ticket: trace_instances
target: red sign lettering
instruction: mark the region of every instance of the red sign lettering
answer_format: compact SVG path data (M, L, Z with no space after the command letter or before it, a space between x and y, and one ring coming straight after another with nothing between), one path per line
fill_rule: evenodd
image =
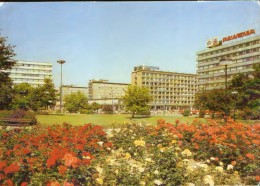
M252 30L247 30L247 31L232 35L233 36L228 36L223 38L222 41L224 42L232 40L246 36L248 36L252 34L255 34L255 29L250 29Z

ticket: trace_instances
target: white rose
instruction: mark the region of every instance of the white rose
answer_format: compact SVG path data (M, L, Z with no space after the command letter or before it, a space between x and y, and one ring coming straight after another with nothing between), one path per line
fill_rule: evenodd
M232 170L233 169L233 165L229 164L227 167L227 170Z
M145 168L141 167L139 168L139 172L144 172Z
M223 172L223 167L219 166L218 165L215 169L219 172Z
M206 175L204 178L204 182L205 184L209 184L209 186L214 186L214 181L211 175Z
M154 184L157 185L162 185L164 183L160 180L154 180Z

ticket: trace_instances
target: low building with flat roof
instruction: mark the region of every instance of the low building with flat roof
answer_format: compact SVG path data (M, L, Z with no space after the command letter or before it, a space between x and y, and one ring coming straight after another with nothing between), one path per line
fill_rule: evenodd
M90 80L88 85L89 95L89 102L96 102L102 105L109 105L111 106L116 110L121 107L122 107L122 105L118 105L122 103L120 100L125 94L125 92L127 89L129 85L130 84L124 83L120 83L110 82L107 80L102 79L98 80L93 80Z

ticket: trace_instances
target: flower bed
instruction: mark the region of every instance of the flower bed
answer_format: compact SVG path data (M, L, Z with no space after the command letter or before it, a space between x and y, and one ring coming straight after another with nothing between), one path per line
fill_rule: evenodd
M40 183L44 185L191 185L201 185L205 184L214 185L257 184L260 175L257 169L260 165L259 160L259 147L260 129L259 124L251 125L246 125L229 121L225 124L220 122L210 121L206 124L195 121L191 124L182 124L177 121L174 125L161 119L156 127L142 124L126 124L121 127L113 129L107 133L102 127L89 124L82 126L73 126L66 124L59 126L45 127L39 126L10 130L4 129L0 130L0 185L36 185Z

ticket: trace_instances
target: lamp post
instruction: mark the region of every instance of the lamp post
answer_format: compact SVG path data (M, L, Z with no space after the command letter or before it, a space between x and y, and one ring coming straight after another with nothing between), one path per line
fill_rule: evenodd
M57 63L59 63L61 66L61 77L60 90L60 113L62 113L62 66L65 62L65 60L58 60Z
M234 108L233 119L235 123L235 115L236 105L235 103ZM230 92L234 95L238 93L237 91L236 91Z
M114 91L112 87L109 87L111 91L110 93L112 98L111 102L112 100L112 115L114 112L114 100L113 96L114 98L113 91Z
M112 115L114 112L114 106L113 93L113 89L111 87L112 99Z
M228 113L227 104L227 66L232 64L233 62L233 60L229 58L223 58L221 59L220 59L219 63L221 66L225 66L225 105L226 103L225 112L225 117L227 117ZM226 122L226 118L225 119Z

